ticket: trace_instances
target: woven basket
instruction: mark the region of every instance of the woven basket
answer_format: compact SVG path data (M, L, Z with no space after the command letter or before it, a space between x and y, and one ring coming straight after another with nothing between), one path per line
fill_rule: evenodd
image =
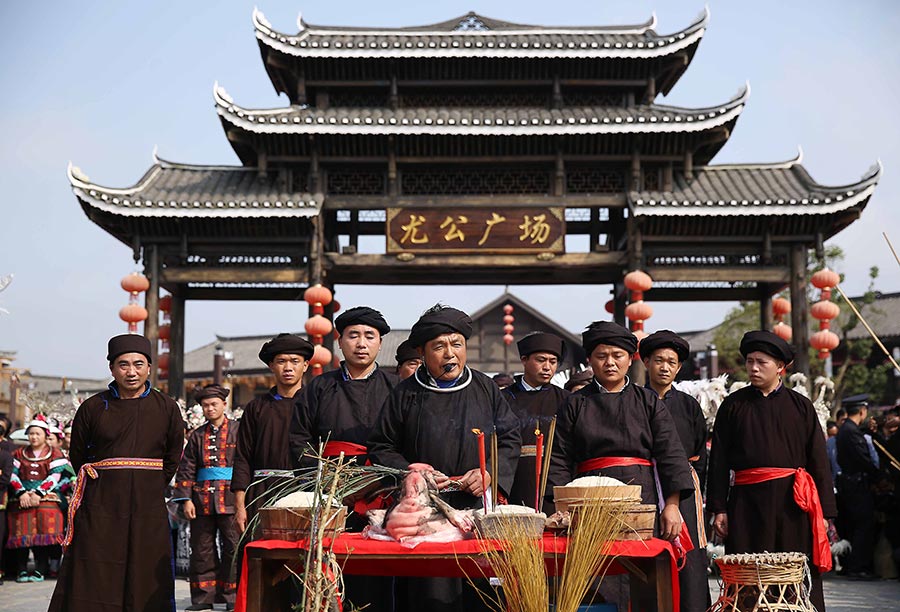
M732 554L716 559L722 577L722 588L720 596L710 609L711 612L816 612L809 598L809 578L805 555L794 552L786 553Z
M312 520L312 508L294 508L266 507L260 509L259 514L263 539L275 539L289 541L309 539ZM331 510L325 520L327 521L324 532L324 537L334 537L344 530L347 514L347 508L342 506Z
M589 500L603 500L611 502L640 503L641 499L641 485L622 485L620 486L597 486L591 487L569 486L554 486L554 498L557 511L567 511L570 505Z
M527 537L536 538L541 538L544 531L546 514L542 513L522 514L498 513L490 513L486 515L481 511L475 511L474 516L476 531L481 539L501 539L504 535L511 528Z
M806 556L800 553L790 553L734 554L722 556L716 559L723 582L734 584L751 585L798 584L803 581L806 562Z

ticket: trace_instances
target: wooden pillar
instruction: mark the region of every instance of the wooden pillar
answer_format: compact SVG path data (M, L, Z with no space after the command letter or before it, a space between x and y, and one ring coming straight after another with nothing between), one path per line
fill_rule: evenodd
M316 139L312 136L310 136L310 148L311 154L309 175L310 191L313 193L318 193L324 190L320 173L319 154Z
M671 161L664 165L663 170L663 180L662 191L669 192L673 191L674 175L673 168L673 164Z
M641 179L641 165L640 154L638 151L634 151L632 156L631 165L631 190L640 191L642 190Z
M298 104L302 105L307 103L307 94L306 89L305 74L303 70L299 70L296 75L297 80L296 87L296 96Z
M651 104L654 100L656 96L656 78L651 76L648 80L647 85L646 95L644 100L645 104Z
M396 110L399 106L399 99L398 86L396 74L392 74L390 84L389 105L391 109Z
M760 283L759 286L760 293L759 297L760 313L760 329L767 330L772 330L774 325L772 306L772 299L769 286L765 283Z
M552 107L558 109L563 107L563 97L561 91L561 85L559 75L558 73L554 74L553 81Z
M790 283L791 305L791 321L793 336L792 343L795 350L795 357L793 371L804 373L808 377L810 373L810 367L808 351L809 345L808 303L805 291L807 270L807 250L804 244L794 244L791 248Z
M159 277L158 248L156 244L144 246L144 274L148 278L150 285L145 298L145 307L149 314L144 326L144 334L151 343L151 366L150 382L152 387L156 387L158 382L159 324Z
M693 169L693 153L690 151L686 151L684 158L684 175L686 180L692 180L694 176Z
M177 400L184 397L184 382L185 378L184 367L185 302L185 286L177 284L172 293L172 303L170 315L170 320L169 365L168 388L170 396Z
M561 196L565 194L565 184L566 180L564 159L563 158L562 147L558 145L556 156L555 166L554 189L553 193L557 196Z
M388 196L397 196L398 194L397 167L395 145L395 140L392 135L388 137Z
M626 324L626 318L625 313L627 293L623 281L618 281L613 284L613 291L614 311L613 318L614 322L624 327Z

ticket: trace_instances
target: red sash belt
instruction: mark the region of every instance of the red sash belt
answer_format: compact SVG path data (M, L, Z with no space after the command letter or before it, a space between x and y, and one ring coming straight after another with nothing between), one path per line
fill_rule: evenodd
M815 482L808 472L802 468L751 468L736 471L734 485L741 485L755 484L777 479L794 476L793 491L794 499L800 509L807 513L811 527L813 542L813 550L812 557L813 563L822 574L832 569L832 559L821 505Z
M324 447L323 456L328 457L338 457L342 451L346 457L366 455L369 453L366 446L350 442L340 441L328 441Z
M597 457L579 463L576 468L577 474L582 474L593 471L614 467L633 466L633 465L642 466L652 466L651 461L645 459L634 457Z
M88 479L98 479L98 470L127 469L139 469L161 471L163 467L163 459L139 458L109 458L95 462L83 464L79 470L73 496L68 511L68 523L65 536L60 542L65 548L71 543L74 533L74 520L76 513L82 502L86 485Z

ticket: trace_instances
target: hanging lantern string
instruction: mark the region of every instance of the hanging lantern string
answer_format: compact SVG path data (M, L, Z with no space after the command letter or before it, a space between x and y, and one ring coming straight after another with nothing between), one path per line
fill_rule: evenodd
M835 287L845 301L872 337L875 342L888 358L898 373L900 373L900 366L870 326L854 304L846 295L840 287L836 285Z
M899 266L900 264L900 258L894 248L886 233L887 232L883 232L883 236L885 239L894 257L898 264Z

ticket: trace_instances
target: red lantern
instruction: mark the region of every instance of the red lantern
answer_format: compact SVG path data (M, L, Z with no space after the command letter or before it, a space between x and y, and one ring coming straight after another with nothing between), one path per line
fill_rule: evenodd
M642 301L638 301L630 304L626 307L625 312L628 319L633 322L642 322L650 318L653 314L653 310L650 305Z
M332 352L328 349L321 345L316 345L314 351L313 355L310 359L310 363L315 366L322 366L331 362L332 360Z
M135 303L131 303L120 309L119 314L120 318L129 324L128 328L130 332L135 333L137 330L137 324L142 321L146 320L148 316L147 310L141 306Z
M504 305L503 310L506 315L511 315L514 309L512 305L508 304Z
M812 305L810 311L810 315L814 318L824 322L825 321L837 318L840 313L840 307L835 303L828 300L822 300Z
M792 328L788 325L782 322L778 322L774 327L773 332L778 336L787 342L790 342L792 338Z
M644 272L636 269L635 271L629 272L624 278L625 287L632 291L645 292L650 290L652 286L652 278Z
M324 307L321 303L316 303L310 306L310 310L312 315L324 315Z
M503 330L505 334L511 334L514 330L514 326L510 324L506 324L508 325L504 325Z
M306 321L305 325L305 329L308 335L313 336L324 336L331 333L333 329L333 323L320 314L315 314Z
M336 300L332 300L332 312L335 313L339 312L341 307L339 302Z
M823 268L812 275L810 283L815 287L823 290L830 289L837 286L840 281L840 275L835 272L830 270L827 268Z
M840 344L840 340L836 333L829 330L820 330L811 336L810 341L810 345L819 351L818 356L823 359Z
M159 327L158 335L160 340L168 341L170 338L171 328L169 324L164 324Z
M331 303L333 296L331 290L321 284L316 284L306 289L303 296L305 301L312 306L318 303L324 306L326 306Z
M165 313L171 312L172 302L172 297L169 293L160 298L159 303L159 310Z
M505 334L503 337L503 342L507 345L511 345L514 340L514 338L512 334Z
M170 357L169 353L162 353L158 355L157 362L158 369L168 371L170 362Z
M782 297L778 297L772 300L772 306L773 312L776 317L780 317L790 313L791 311L791 305L790 301Z
M512 324L515 320L514 316L510 315L504 315L503 320L504 324Z
M121 287L126 291L134 295L148 290L150 286L149 280L144 275L137 272L133 272L121 279Z
M605 305L605 311L610 314L615 314L615 300L610 299L612 300L607 301Z

